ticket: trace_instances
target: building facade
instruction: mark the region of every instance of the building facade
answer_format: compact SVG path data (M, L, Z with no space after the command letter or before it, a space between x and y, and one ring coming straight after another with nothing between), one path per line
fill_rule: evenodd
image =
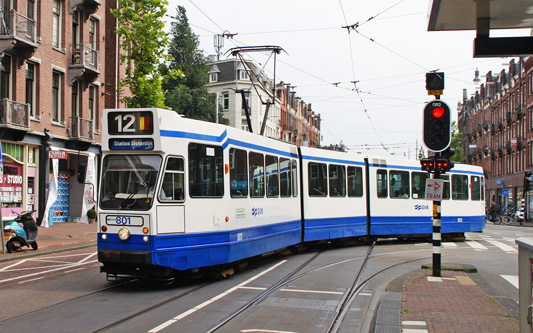
M489 72L484 76L485 80L473 96L469 97L465 89L462 103L459 104L458 125L459 132L462 133L461 146L463 150L463 163L480 165L484 168L486 183L486 195L487 201L493 198L502 207L510 205L514 207L521 204L525 197L523 189L524 179L524 172L533 170L533 117L532 113L533 101L533 58L521 58L510 62L508 68L498 73Z
M243 63L235 59L213 61L210 69L208 87L210 92L218 94L219 98L219 110L222 115L229 120L230 126L249 131L251 125L253 133L260 133L264 123L264 135L270 137L300 145L320 146L320 115L316 115L311 108L311 104L307 104L297 96L291 85L281 82L274 87L274 81L267 77L260 67L251 60L247 60ZM247 120L244 99L249 108L250 122Z
M0 136L4 169L0 193L3 220L10 220L14 215L11 211L35 210L38 223L43 222L50 225L55 222L76 221L85 215L87 209L93 206L97 191L96 176L100 151L101 118L103 107L116 107L118 98L113 93L115 84L112 80L117 73L118 57L109 59L104 55L111 43L116 48L117 41L114 31L114 18L109 23L109 5L98 0L1 0L0 53L1 57L0 91ZM110 99L107 95L109 89L113 92Z

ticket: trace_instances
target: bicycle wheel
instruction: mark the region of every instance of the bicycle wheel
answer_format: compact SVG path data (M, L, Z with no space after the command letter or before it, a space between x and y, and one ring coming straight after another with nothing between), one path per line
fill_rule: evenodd
M494 216L492 220L490 221L497 225L501 224L502 220L503 219L499 216Z
M508 224L512 223L511 222L511 220L509 216L502 216L501 219L502 222L503 220L503 223Z

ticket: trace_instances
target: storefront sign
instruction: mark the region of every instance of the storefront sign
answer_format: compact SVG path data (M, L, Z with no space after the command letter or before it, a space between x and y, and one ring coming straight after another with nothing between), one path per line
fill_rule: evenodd
M55 150L50 150L48 154L48 158L51 159L61 159L66 160L68 155L67 151Z

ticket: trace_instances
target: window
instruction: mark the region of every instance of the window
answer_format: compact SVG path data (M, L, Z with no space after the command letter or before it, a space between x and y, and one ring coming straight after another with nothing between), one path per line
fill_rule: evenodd
M73 121L78 121L73 119L78 117L80 116L79 111L79 96L80 98L79 89L79 82L75 79L72 84L72 97L71 101L72 105L71 104L72 109L72 113Z
M30 117L36 117L36 89L35 70L36 66L32 63L26 61L26 102L29 106Z
M412 189L412 198L415 199L425 199L425 193L426 179L428 178L428 174L427 173L417 172L413 172L411 176L412 176L412 181L411 185Z
M348 196L351 197L362 197L363 195L363 185L362 168L358 167L349 166L348 169Z
M61 93L62 81L62 74L54 71L53 73L52 92L52 121L62 123L62 106L61 99L62 91Z
M11 96L10 92L11 82L11 57L4 53L4 54L1 60L0 86L0 99L7 98L9 99Z
M159 193L159 199L162 201L184 201L184 160L181 158L170 157L167 162L163 178L163 181L161 189Z
M468 176L464 175L452 175L452 199L455 200L468 200Z
M264 197L265 192L264 169L264 159L262 154L253 152L249 152L249 179L250 185L251 197Z
M292 160L291 163L292 167L292 171L291 173L293 197L297 197L298 195L298 181L297 162L296 160Z
M291 197L291 173L290 160L285 158L280 158L280 191L281 197Z
M308 165L309 181L309 196L316 197L326 197L328 192L327 187L327 183L328 179L327 172L327 165L320 163L309 163Z
M245 99L247 107L248 105L248 110L250 107L250 93L248 92L243 93L245 94ZM242 105L242 110L245 110L245 105L243 102ZM245 115L244 112L243 115ZM242 102L242 97L241 100Z
M229 160L230 176L230 191L231 197L248 197L248 184L247 161L247 155L246 151L237 149L231 148L229 154L230 162Z
M265 160L266 167L267 187L267 197L279 197L279 179L278 174L279 176L278 163L278 158L274 156L266 155Z
M212 83L217 82L218 78L218 73L210 73L209 76L209 82Z
M485 192L484 179L484 177L481 177L481 200L485 200L485 195L484 197Z
M346 197L346 180L345 167L340 165L335 165L331 164L333 165L329 165L329 192L331 197Z
M387 175L387 171L382 169L378 170L377 171L376 179L377 181L377 194L378 198L387 198L388 196L388 188Z
M249 80L249 76L247 71L245 70L239 70L239 79L242 80Z
M81 46L77 45L80 44L80 35L79 12L76 8L72 13L72 45L73 49L75 49L79 50ZM74 63L76 63L75 61L74 59Z
M188 148L189 164L189 192L191 197L221 197L224 195L223 176L223 169L224 171L222 152L222 148L217 146L212 146L194 143L190 143Z
M390 171L390 198L399 198L406 199L410 197L410 193L409 172L405 171Z
M225 92L223 92L223 109L224 111L229 110L229 93Z
M89 45L92 50L97 50L97 21L93 18L90 19L89 30Z
M93 122L93 127L92 125L93 130L93 132L96 127L95 121L96 105L96 88L94 85L90 85L89 88L89 103L88 107L89 115L88 114L89 120Z
M61 37L62 39L61 29L62 29L61 25L62 19L62 5L63 5L61 0L54 0L53 3L53 23L52 30L53 28L52 39L52 46L56 48L62 48Z
M482 200L481 199L481 177L477 176L472 176L470 177L471 183L471 200L476 201Z

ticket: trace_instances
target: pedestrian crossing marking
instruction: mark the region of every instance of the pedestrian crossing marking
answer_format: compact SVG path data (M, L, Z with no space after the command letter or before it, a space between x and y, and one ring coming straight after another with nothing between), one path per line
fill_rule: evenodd
M501 275L502 277L510 283L516 288L519 289L519 283L518 276L512 275Z
M488 250L487 247L486 247L478 242L473 240L468 240L470 241L465 241L467 242L465 243L476 250Z
M499 241L489 240L486 241L497 247L501 249L506 252L511 253L517 253L518 251L514 248L510 246Z

